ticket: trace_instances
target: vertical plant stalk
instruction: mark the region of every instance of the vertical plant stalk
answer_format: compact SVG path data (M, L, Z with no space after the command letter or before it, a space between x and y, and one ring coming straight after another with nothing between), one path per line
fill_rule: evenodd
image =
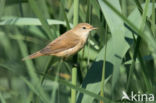
M72 70L72 84L75 85L76 85L77 79L77 68L74 67ZM71 89L71 103L76 103L76 90L75 89Z
M90 4L90 0L87 0L87 11L86 22L91 23L91 13L92 9ZM87 62L87 66L89 69L90 59L88 55ZM87 50L89 56L90 51L89 53L90 43L88 41L88 52ZM90 36L89 35L89 37L90 37Z
M127 17L127 0L123 0L121 1L122 5L122 11L125 17L126 15Z
M106 43L105 44L104 50L105 48L104 57L102 71L101 84L101 90L100 94L103 98L104 96L104 86L105 78L105 74L106 60L106 56L107 44L106 39L107 41L107 34L106 35L105 33L105 38L104 39ZM107 33L107 25L106 27L106 33ZM105 103L102 101L100 101L100 103Z
M89 70L90 60L89 55L87 58L87 67ZM88 48L87 52L89 53L86 54L90 55L89 49L90 47L90 43L88 41L88 47L87 50Z
M74 9L73 22L73 23L75 27L78 23L78 11L79 5L78 7L79 3L79 0L74 0ZM76 85L77 79L77 68L73 67L72 72L72 84L75 85ZM71 103L76 103L76 90L72 89L71 90Z
M79 2L79 0L74 0L74 12L73 23L75 27L78 23L78 10L79 6L78 8Z

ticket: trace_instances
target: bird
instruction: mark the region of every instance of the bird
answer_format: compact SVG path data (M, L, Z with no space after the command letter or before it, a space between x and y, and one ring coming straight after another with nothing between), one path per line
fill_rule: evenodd
M58 57L68 57L76 53L81 49L83 48L88 38L90 31L97 29L98 28L96 28L91 25L87 23L80 23L78 24L72 29L64 33L60 36L51 42L46 46L42 49L28 56L23 58L22 60L24 61L24 60L37 58L37 57L50 55Z

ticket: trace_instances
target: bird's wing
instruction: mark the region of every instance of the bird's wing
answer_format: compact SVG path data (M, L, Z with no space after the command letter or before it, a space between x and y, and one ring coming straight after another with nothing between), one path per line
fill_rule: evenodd
M48 54L46 55L56 53L66 50L70 48L72 48L78 44L80 40L80 37L73 33L74 32L69 31L65 33L53 41L40 51L42 54Z

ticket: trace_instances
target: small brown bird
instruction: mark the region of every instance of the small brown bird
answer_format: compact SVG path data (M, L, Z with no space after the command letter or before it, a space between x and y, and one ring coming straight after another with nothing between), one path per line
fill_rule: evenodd
M91 31L97 28L95 28L89 24L87 23L81 23L79 24L72 29L66 32L59 37L55 39L55 40L51 42L44 48L35 53L24 58L22 60L37 58L37 57L47 55L51 55L59 57L67 57L74 54L82 48L86 42L90 31Z

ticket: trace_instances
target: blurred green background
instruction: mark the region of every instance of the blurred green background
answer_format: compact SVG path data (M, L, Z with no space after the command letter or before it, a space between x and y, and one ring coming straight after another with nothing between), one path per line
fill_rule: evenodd
M121 101L123 91L130 95L132 91L137 94L151 94L156 95L156 37L155 14L155 6L156 8L155 0L0 0L0 103L118 103L127 102L136 103L136 101ZM84 48L76 54L64 60L53 56L44 56L32 60L22 61L22 58L41 49L53 40L77 24L82 22L86 22L100 29L92 31ZM148 103L150 102L144 100L144 102L138 102L141 103ZM73 89L72 94L71 89Z

